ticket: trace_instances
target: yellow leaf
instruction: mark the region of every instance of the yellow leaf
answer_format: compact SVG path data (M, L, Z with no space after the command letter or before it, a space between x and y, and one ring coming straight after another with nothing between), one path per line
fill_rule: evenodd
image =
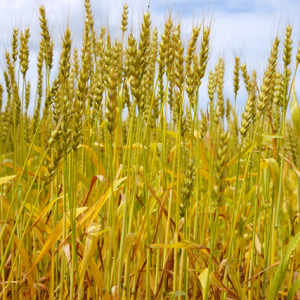
M289 168L289 165L286 161L283 169L283 182L284 182L288 172Z
M129 233L129 235L128 233L125 239L124 246L123 258L122 265L123 266L125 259L126 259L129 252L133 244L134 238L134 237L133 233Z
M65 245L64 245L63 249L66 256L67 261L67 265L69 266L70 275L72 273L72 269L71 256L71 251L70 244L68 243Z
M209 174L206 170L202 169L200 169L200 173L204 176L205 179L209 181ZM214 186L215 183L215 180L211 175L211 182Z
M9 181L16 177L16 175L12 175L10 176L0 177L0 185L1 185L7 182L8 181Z
M150 247L153 248L166 248L183 249L205 249L206 247L199 245L191 241L185 240L184 240L177 243L167 245L163 244L151 244Z
M261 244L258 237L257 233L255 233L255 247L257 251L259 254L260 256L261 254Z
M92 256L89 266L95 280L97 286L101 295L102 295L104 286L104 283L102 275L98 268L96 263L93 257ZM106 291L105 294L107 293Z
M165 244L151 244L150 247L155 249L156 248L165 248L182 249L186 249L190 250L195 249L199 250L202 254L209 258L210 256L210 249L206 247L200 245L194 242L187 240L183 240L177 243L167 245ZM217 265L218 263L214 258L213 260Z
M177 148L177 145L175 145L170 151L168 157L168 162L169 162L174 158L175 152Z
M234 177L228 178L224 178L224 181L226 181L230 183L232 183L236 182L237 177L235 175ZM256 171L255 173L251 173L247 175L247 178L249 178L257 175ZM244 179L244 175L242 174L243 175L239 175L238 178L239 181L243 181Z
M155 149L158 148L161 152L162 147L162 143L151 143L150 147L150 151L154 153Z
M42 245L46 242L45 241L40 231L35 227L33 229L33 234L34 232L33 236L35 235L39 241L40 241ZM48 255L51 259L51 256L48 252Z
M225 259L221 261L216 272L217 277L218 276L222 270L227 264L228 266L228 262L229 260L227 259Z
M103 175L105 178L105 171L102 164L98 161L98 157L96 151L93 150L93 149L86 145L82 145L82 144L77 147L79 148L84 147L86 149L90 156L92 156L92 160L97 169L99 168L100 175Z
M260 169L264 169L268 167L268 162L265 160L261 160L260 163ZM236 182L236 176L229 178L224 178L224 180L229 182L230 183ZM247 178L249 178L257 175L257 174L255 171L254 173L250 173ZM244 179L244 175L239 175L238 178L238 180L242 180Z
M207 291L207 287L208 273L208 269L206 268L198 277L201 284L202 290L202 294L203 296L207 294L208 293Z
M33 145L33 149L39 153L40 155L42 153L41 149L42 148L36 145ZM51 158L47 153L46 155L46 159L51 162ZM43 149L43 154L45 152ZM29 144L26 145L31 146Z
M77 228L87 220L88 220L86 229L87 228L88 228L98 215L99 212L106 201L111 195L111 188L108 188L104 195L98 200L78 223L77 226ZM127 177L124 177L118 180L113 183L113 190L116 191L119 186Z
M143 147L141 143L133 143L132 145L132 149L136 150L137 149L143 149ZM124 146L125 151L127 149L128 151L130 147L128 146ZM144 145L144 149L147 149L146 145L145 147Z
M138 248L142 246L140 242L141 242L143 235L146 222L147 219L145 214L144 214L141 223L140 221L139 230L135 241L135 245L133 251L132 250L131 260L133 259L135 255ZM151 205L150 212L154 210L153 209L156 204L155 202ZM142 250L141 253L142 255Z
M264 134L257 136L254 143L253 148L252 147L252 142L247 145L241 152L236 155L227 163L226 167L228 167L235 163L239 160L239 158L241 159L247 155L251 151L255 148L262 144L270 142L272 139L277 138L282 138L281 136L265 134Z
M93 222L89 228L88 227L87 233L87 237L85 242L85 246L83 258L80 271L79 273L80 287L81 288L83 284L83 279L84 281L86 271L92 257L95 249L97 245L97 241L100 234L100 231L101 225L94 223Z
M235 269L232 265L230 265L228 271L228 273L231 279L231 281L236 292L239 298L240 297L241 299L242 295L242 291L240 282L239 277Z
M43 218L50 208L58 199L63 198L63 196L59 197L50 202L42 211L43 212L39 212L39 211L36 207L34 214L34 215L36 218L36 219L33 224L28 230L26 234L30 231L32 227L33 227L38 223L39 223L42 218ZM31 212L33 210L33 206L31 204L27 203L26 202L25 207ZM46 224L44 225L48 227Z
M105 121L104 121L100 124L99 128L101 128L105 127Z
M200 154L203 166L205 170L209 170L209 163L206 155L207 153L203 140L202 139L198 142L200 142Z
M67 283L67 280L64 280L64 294L63 299L66 300L67 300L69 293L69 287Z
M20 241L16 235L14 233L13 238L13 240L17 248L20 246L20 248L19 253L23 264L28 274L29 273L30 273L30 265L27 253L23 245L20 245ZM28 281L30 289L31 299L34 299L35 291L34 285L33 276L32 274L29 274L28 278ZM7 226L8 229L11 234L11 230L10 226Z
M26 203L25 206L25 207L29 212L33 212L33 217L37 218L38 217L40 213L40 209L36 207L34 207L34 205L30 203Z
M273 181L274 190L275 202L278 196L278 189L279 185L280 175L279 167L277 161L273 158L265 158L264 160L268 163L271 173L271 174Z
M108 292L106 290L104 293L103 300L111 300L111 298Z
M62 236L63 232L63 219L59 221L59 222L48 237L43 247L35 261L26 276L28 276L36 266L41 260L48 252L57 240ZM77 208L76 211L76 217L86 210L87 208L88 207L83 207L81 208ZM69 218L66 218L66 228L68 228L69 227L71 222Z
M177 138L177 132L169 131L165 131L165 133L174 138ZM154 131L158 132L158 130L156 129L151 129Z
M295 133L296 133L299 138L300 134L300 108L297 99L295 91L293 86L292 95L292 97L293 101L291 102L290 107L291 115L294 126Z
M89 180L81 173L77 171L76 173L77 179L78 181L83 182L81 183L87 187L89 186Z
M3 206L3 207L7 213L9 211L10 205L6 197L2 196L0 197L1 201L1 202ZM11 213L10 214L11 216Z
M221 291L225 291L227 294L236 299L240 299L240 297L234 292L236 291L232 291L224 285L220 279L216 277L214 273L212 272L210 272L210 285L214 286L221 290ZM208 272L208 268L206 268L198 277L202 286L203 296L208 288L207 286Z

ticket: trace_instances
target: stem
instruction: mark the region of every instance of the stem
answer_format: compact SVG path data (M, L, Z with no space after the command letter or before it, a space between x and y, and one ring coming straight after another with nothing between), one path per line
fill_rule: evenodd
M22 205L19 210L19 213L16 220L7 244L5 252L3 257L2 260L0 268L0 272L1 274L4 267L8 253L10 252L10 248L12 243L13 236L17 228L18 223L20 219L22 213L25 207L26 202L27 204L28 197L38 175L43 163L43 159L44 160L49 149L47 149L44 153L37 170L25 197L23 201ZM3 230L1 233L2 234L4 233L5 229L4 227ZM7 217L8 218L9 216L9 212Z

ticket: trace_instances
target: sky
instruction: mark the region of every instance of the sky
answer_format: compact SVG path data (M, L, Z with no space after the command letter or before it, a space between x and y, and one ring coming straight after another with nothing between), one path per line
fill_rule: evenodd
M242 63L246 63L249 75L255 69L261 82L274 39L277 35L283 42L286 27L289 23L293 28L293 68L295 64L295 56L300 42L300 16L300 0L221 0L217 1L195 0L127 0L129 8L129 32L137 33L141 25L143 13L149 9L153 28L157 27L159 35L163 32L164 24L170 13L175 22L181 22L183 43L187 44L193 26L201 25L203 20L205 24L211 23L212 27L211 46L211 53L208 65L208 70L213 69L220 57L225 58L225 82L224 93L226 98L233 99L233 85L232 81L234 61L235 56L239 56ZM36 86L37 74L36 66L39 43L41 38L39 24L39 5L44 5L51 35L55 43L53 77L54 78L61 48L61 38L67 24L72 29L73 45L80 49L85 15L84 0L6 0L1 2L0 19L0 83L4 83L3 72L5 68L5 49L11 51L10 41L15 27L23 31L29 26L31 35L29 44L30 48L30 67L27 77L31 81L32 93ZM121 37L120 23L123 5L126 0L91 0L91 4L95 22L95 30L99 34L101 26L106 26L114 38ZM200 107L205 108L208 101L207 94L207 73L200 90ZM239 110L243 108L247 99L242 77L237 101ZM296 91L300 96L300 73L296 78ZM29 106L31 111L34 106L34 95ZM279 53L282 54L282 42ZM282 60L280 55L280 66L282 66Z

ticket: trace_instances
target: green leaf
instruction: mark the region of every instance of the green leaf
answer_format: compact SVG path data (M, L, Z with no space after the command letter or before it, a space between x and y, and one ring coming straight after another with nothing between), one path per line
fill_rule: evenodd
M297 280L297 281L293 283L293 284L289 290L287 298L287 300L293 300L294 296L298 289L300 289L300 280Z
M269 294L268 295L267 300L273 300L277 299L277 295L278 293L285 276L292 253L298 245L300 242L300 232L298 232L290 241L286 249L285 255L284 256L276 271L275 275L271 283L270 290Z
M172 300L180 296L184 296L188 297L188 296L185 292L181 291L177 291L172 293L167 294L167 296L163 299L166 299L170 297L170 300Z
M37 190L39 187L38 183L34 183L32 186L32 190Z

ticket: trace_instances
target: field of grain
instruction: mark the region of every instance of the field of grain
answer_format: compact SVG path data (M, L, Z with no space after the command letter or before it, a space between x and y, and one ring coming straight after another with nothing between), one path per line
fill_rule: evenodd
M224 71L226 62L222 56L211 70L207 67L212 49L212 24L205 20L191 31L189 42L185 45L182 40L181 25L170 17L166 18L163 32L158 32L148 11L144 13L138 34L133 34L128 23L128 6L124 4L120 26L121 38L114 40L105 26L97 34L89 0L84 1L86 16L81 50L72 45L72 30L66 26L62 35L60 60L57 69L52 68L54 43L48 28L45 8L40 6L40 45L37 62L38 83L32 86L28 75L30 30L13 30L10 50L5 53L4 81L0 88L0 200L0 299L7 299L192 299L289 299L300 299L300 246L300 153L300 110L294 89L296 73L300 62L300 46L296 57L292 57L292 49L297 45L292 40L292 27L287 24L284 39L276 37L272 45L265 72L258 76L237 56L232 72L234 97L228 100L224 92ZM247 92L243 112L237 110L237 96L243 84ZM199 99L199 89L206 89L206 98ZM34 112L27 109L34 99ZM208 77L208 86L201 84Z

